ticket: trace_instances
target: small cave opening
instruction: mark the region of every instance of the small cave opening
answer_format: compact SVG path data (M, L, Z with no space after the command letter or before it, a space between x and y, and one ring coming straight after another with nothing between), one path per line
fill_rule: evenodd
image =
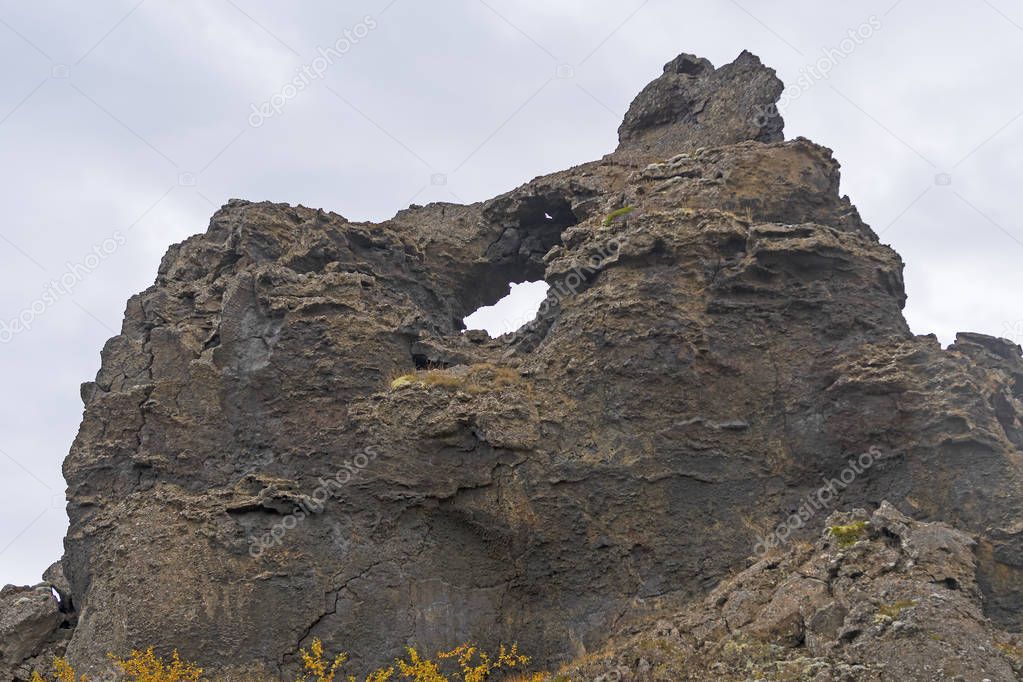
M464 318L463 322L467 330L484 330L493 338L515 331L534 320L545 298L550 287L544 280L517 282L508 283L508 293L492 305L483 306Z

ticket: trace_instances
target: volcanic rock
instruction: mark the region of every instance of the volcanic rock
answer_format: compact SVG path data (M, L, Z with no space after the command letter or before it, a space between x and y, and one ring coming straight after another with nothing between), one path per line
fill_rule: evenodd
M1016 680L1023 671L1023 638L1003 633L982 615L975 570L974 539L943 524L914 522L885 502L871 515L862 510L831 516L822 537L813 545L805 542L763 559L715 588L709 596L677 615L645 628L561 672L574 680L664 681L743 680L751 679L840 681L935 680ZM830 529L857 528L856 537L838 539Z
M943 637L959 626L986 649L962 655L961 673L1008 671L977 608L1002 629L1023 625L1023 360L1018 345L968 333L947 349L908 330L901 261L839 192L839 167L830 150L801 138L785 142L775 106L783 85L755 56L745 53L724 68L683 54L640 94L624 118L618 150L598 161L539 178L485 203L413 206L381 224L353 222L334 212L233 199L214 215L206 232L169 248L153 286L129 300L121 333L106 343L96 380L82 386L85 417L65 464L70 522L62 565L78 619L66 652L82 673L104 674L107 654L155 644L222 674L292 674L300 649L319 637L330 651L350 651L356 665L386 662L410 642L430 651L468 641L517 643L539 663L553 665L602 649L611 638L678 613L745 565L750 552L819 534L831 509L878 508L884 499L918 522L943 521L976 538L915 524L885 507L870 518L880 533L860 548L798 553L772 568L762 562L725 586L713 620L787 654L803 649L830 665L868 666L871 650L893 662L901 640L922 647L899 672L925 661L950 671L919 622ZM543 278L552 286L535 321L502 339L464 331L463 317L505 295L509 283ZM917 600L881 628L866 611L882 601ZM39 610L40 637L47 638L56 615ZM881 556L896 562L892 575L877 572Z

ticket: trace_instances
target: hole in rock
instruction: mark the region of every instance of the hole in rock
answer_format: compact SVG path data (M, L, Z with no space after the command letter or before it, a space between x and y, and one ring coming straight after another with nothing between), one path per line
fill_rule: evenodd
M508 285L510 292L493 305L481 307L463 319L466 329L481 329L487 331L490 336L495 338L503 334L515 331L535 318L550 286L545 281L538 281L517 283L513 282Z
M482 259L465 270L454 290L459 315L458 324L472 311L477 311L482 307L500 306L499 299L509 294L509 282L528 287L525 291L513 290L512 301L518 301L532 286L534 293L543 287L542 281L546 268L544 258L551 248L561 243L561 235L566 229L579 223L579 218L572 209L575 198L561 188L533 195L505 197L495 201L485 209L483 217L491 226L492 241L487 245ZM504 319L510 324L523 318L524 312L517 311L511 315L499 311L495 324ZM472 313L470 323L475 322L478 328L487 328L478 323ZM533 299L542 300L542 294L533 293Z

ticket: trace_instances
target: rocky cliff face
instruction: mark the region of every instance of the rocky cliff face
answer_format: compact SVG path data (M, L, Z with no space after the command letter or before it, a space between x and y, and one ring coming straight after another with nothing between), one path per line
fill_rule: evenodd
M63 564L78 619L66 651L84 673L101 671L105 652L152 644L169 647L222 673L239 673L243 661L272 676L293 669L297 651L315 637L370 664L398 653L407 641L432 649L468 640L517 642L540 661L555 663L599 649L613 635L672 614L787 537L819 533L830 508L877 507L884 499L918 520L947 522L977 537L954 551L971 553L977 574L964 596L1004 629L1023 625L1023 360L1017 345L966 333L950 348L911 334L903 318L902 263L839 193L839 167L829 150L802 139L783 141L781 118L767 116L783 84L748 52L723 68L684 54L638 96L624 119L618 149L600 160L544 177L482 204L413 206L381 224L353 223L334 212L233 200L214 215L207 232L170 248L153 287L129 300L121 334L107 342L99 375L82 389L85 417L65 465L71 523ZM535 322L500 340L462 331L462 317L505 294L508 282L542 279L552 288ZM860 635L847 604L827 618L834 647L855 646Z

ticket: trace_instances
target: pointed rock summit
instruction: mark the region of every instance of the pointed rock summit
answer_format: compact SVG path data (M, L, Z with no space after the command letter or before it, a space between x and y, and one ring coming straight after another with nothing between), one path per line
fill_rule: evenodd
M655 157L664 157L683 152L692 152L701 147L718 147L747 141L782 142L784 122L775 107L785 87L773 70L764 66L758 58L745 50L733 63L716 70L708 60L685 53L665 65L663 74L642 90L632 103L619 130L619 153L627 152Z

